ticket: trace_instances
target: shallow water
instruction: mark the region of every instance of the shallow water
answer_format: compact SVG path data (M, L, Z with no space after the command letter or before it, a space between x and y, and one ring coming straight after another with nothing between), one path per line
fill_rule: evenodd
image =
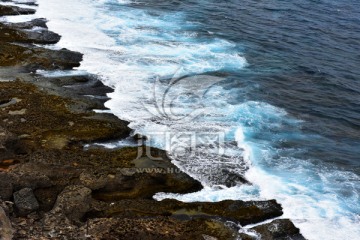
M131 122L131 127L140 133L150 136L151 144L169 150L175 163L189 174L203 182L205 189L200 192L186 195L156 194L155 199L172 197L186 201L234 199L276 199L284 206L284 216L292 219L307 239L359 239L360 187L360 78L360 2L354 0L254 1L231 0L227 1L199 0L145 1L39 0L40 7L37 15L50 19L49 28L64 36L57 46L79 51L85 54L80 70L99 75L104 82L115 89L106 105L116 115ZM254 185L235 185L245 179Z

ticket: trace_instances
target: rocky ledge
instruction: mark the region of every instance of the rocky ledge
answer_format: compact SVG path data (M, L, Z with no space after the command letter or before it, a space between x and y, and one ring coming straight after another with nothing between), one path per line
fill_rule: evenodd
M184 173L171 163L163 151L151 148L151 155L163 160L155 160L144 155L144 146L122 148L110 150L91 144L97 142L129 138L132 130L127 127L128 123L106 113L95 113L93 109L105 110L106 93L112 91L93 76L45 77L34 73L38 70L67 70L80 65L82 54L65 49L53 50L33 44L52 44L58 42L61 36L48 30L44 19L37 19L24 23L0 23L0 239L195 239L303 239L297 228L288 219L278 219L262 224L263 221L281 217L283 208L274 200L264 201L225 201L214 203L205 202L185 203L174 200L155 201L152 197L156 192L188 193L202 190L201 184ZM7 5L0 6L0 15L34 14L35 10ZM256 224L252 227L245 228L250 224Z

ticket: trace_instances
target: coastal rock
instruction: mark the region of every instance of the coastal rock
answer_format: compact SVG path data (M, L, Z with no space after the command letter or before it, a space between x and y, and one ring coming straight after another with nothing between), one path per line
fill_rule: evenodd
M21 66L30 72L35 71L40 69L47 70L68 70L80 66L80 61L82 61L82 54L64 49L58 50L54 50L48 49L32 46L26 46L7 43L1 43L0 48L0 66Z
M30 21L25 22L13 23L1 23L1 24L9 27L13 29L31 29L35 27L39 27L42 28L47 29L47 24L46 26L47 20L43 18L38 18Z
M40 69L55 70L69 70L75 67L79 67L82 60L82 53L75 52L65 49L56 50L52 50L40 48L35 48L33 54L27 59L22 63L28 67L25 67L31 71Z
M201 184L195 180L194 180L189 177L179 176L175 174L158 173L156 172L149 172L139 173L136 168L130 169L122 169L120 173L115 174L112 178L108 178L106 185L102 188L94 192L94 198L105 201L112 201L133 198L133 199L140 198L144 198L151 199L153 195L160 191L181 193L198 191L202 188ZM162 171L162 169L158 169L155 171Z
M8 160L13 158L15 154L15 153L19 146L17 137L12 133L5 129L0 126L0 169L4 164L4 168L6 164L1 161L6 160Z
M167 158L165 151L153 148L150 150L152 157L146 156L139 157L140 154L144 154L145 150L140 148L133 148L129 147L121 149L122 154L133 167L127 168L119 168L119 171L114 174L112 178L108 178L106 186L94 192L94 198L105 201L113 201L125 199L130 199L143 198L152 199L153 195L159 192L186 193L199 191L203 188L200 182L193 179L171 163L170 159Z
M109 205L103 203L99 203L93 212L89 213L87 217L117 217L124 218L129 217L154 216L170 216L177 219L188 220L199 218L224 219L222 220L237 222L244 226L248 224L258 223L271 218L277 217L282 215L282 209L280 205L273 200L267 201L251 201L247 202L241 201L234 201L230 200L212 203L206 202L185 203L175 200L171 200L169 199L161 201L148 200L144 199L140 199L138 200L122 200Z
M39 207L39 205L35 196L31 188L26 188L14 193L14 202L20 216L25 216L30 213L36 211Z
M187 240L191 239L198 240L207 240L220 239L233 240L237 239L237 232L233 229L218 221L209 219L198 219L187 221L183 221L161 216L160 217L152 218L135 219L129 218L122 219L117 218L105 219L93 219L88 222L86 226L82 227L79 232L79 240L82 235L80 234L84 233L92 239L125 239L140 240L144 239L151 240L174 240Z
M1 173L0 171L0 199L5 200L10 200L13 194L13 187L11 181L11 177L6 173Z
M24 188L28 188L33 189L50 187L52 184L51 185L51 180L45 175L40 173L32 172L10 172L11 180L14 190L17 191Z
M63 189L63 187L61 186L51 186L53 187L43 188L39 188L34 190L34 193L39 203L39 211L46 212L47 212L53 209L54 206L58 196L61 192Z
M56 43L60 40L61 36L53 32L49 31L45 28L44 29L37 26L37 29L26 28L34 24L41 25L43 23L39 21L35 22L23 23L24 29L20 29L13 25L9 25L0 23L0 40L8 42L26 43L47 44L52 44Z
M34 9L26 8L21 8L16 6L4 5L0 5L0 16L13 15L25 15L34 14L36 11Z
M108 181L109 178L111 177L105 174L97 174L93 172L85 171L82 173L81 173L79 178L81 183L85 186L91 189L92 190L96 190L102 188L103 188L107 185Z
M219 183L220 184L224 184L228 187L233 187L239 184L250 184L245 178L245 177L238 173L234 171L227 169L222 169L221 172L222 173L221 176L223 177Z
M262 239L273 240L305 240L305 239L300 233L299 229L295 227L293 223L288 219L278 219L266 224L260 225L250 229L258 233L260 238Z
M13 239L13 235L14 231L12 227L11 223L4 210L0 205L0 239L3 240L9 240Z
M58 212L62 213L70 220L75 222L79 222L80 220L90 208L91 198L91 190L88 188L82 186L78 186L74 185L75 186L70 186L66 187L63 191L58 197L54 207L52 211L53 213Z
M35 31L31 30L24 31L25 34L27 39L26 42L42 44L54 44L58 42L61 38L61 36L51 31L45 30L39 30Z

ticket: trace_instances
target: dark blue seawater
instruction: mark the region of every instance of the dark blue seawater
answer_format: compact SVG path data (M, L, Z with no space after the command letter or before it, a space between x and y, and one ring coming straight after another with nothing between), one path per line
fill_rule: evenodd
M81 69L99 75L104 82L115 89L107 105L118 117L131 121L130 126L140 133L151 136L155 132L223 132L225 140L225 156L217 155L208 149L197 155L184 157L173 156L173 161L190 174L203 182L206 187L201 193L181 195L157 194L156 199L172 197L186 201L206 200L217 201L224 199L254 199L275 198L283 205L286 218L291 218L307 239L360 239L360 12L360 0L304 0L300 1L260 0L256 1L244 0L165 0L149 1L105 0L101 1L79 0L76 4L68 0L40 0L40 12L52 20L48 25L64 36L59 45L86 53ZM206 87L204 108L205 114L189 122L178 120L173 115L168 118L157 118L150 114L158 111L150 106L168 93L174 101L169 106L184 113L192 112L196 99L173 97L191 89L192 93ZM225 174L230 171L240 174L254 184L225 187L229 180ZM171 78L188 79L179 86L168 87ZM164 139L157 137L152 144L168 150ZM218 175L208 172L215 167L225 171ZM153 97L154 83L162 94ZM195 166L209 171L193 171ZM212 82L215 87L209 88Z
M250 65L245 69L231 74L225 86L233 93L228 103L236 103L248 100L267 102L284 109L296 117L305 121L302 127L303 132L310 135L320 135L318 141L305 142L301 139L297 142L291 142L290 145L307 149L307 157L316 158L321 161L337 165L360 173L360 2L355 0L299 1L242 1L238 0L222 1L202 0L204 1L139 1L130 6L146 9L150 12L164 11L176 13L181 12L186 14L186 19L196 23L200 37L205 38L224 38L235 43ZM243 91L245 85L247 90Z

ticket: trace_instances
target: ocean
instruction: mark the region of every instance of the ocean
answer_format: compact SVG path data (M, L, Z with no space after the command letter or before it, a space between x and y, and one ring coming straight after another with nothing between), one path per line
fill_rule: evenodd
M130 122L130 126L137 133L148 136L148 144L167 150L174 163L186 172L203 183L205 187L201 192L183 195L160 193L154 195L155 199L173 198L185 201L218 201L226 199L254 200L275 199L284 207L284 218L290 218L307 239L360 239L360 14L360 2L356 0L248 1L244 0L215 1L211 0L162 0L150 1L112 0L38 0L39 6L37 16L49 19L48 28L62 35L62 39L54 48L64 47L84 53L84 61L74 74L85 73L96 74L105 84L115 89L106 105L116 116ZM8 17L14 21L20 21L20 17ZM57 72L48 74L65 74Z

